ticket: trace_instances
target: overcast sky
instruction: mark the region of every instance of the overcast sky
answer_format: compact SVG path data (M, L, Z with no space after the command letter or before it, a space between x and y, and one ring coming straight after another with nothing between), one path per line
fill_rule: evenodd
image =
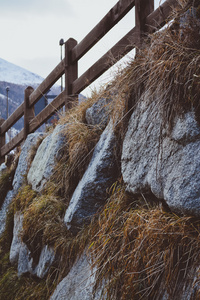
M1 42L0 53L0 57L8 61L25 68L45 78L60 61L60 50L59 41L62 37L65 41L71 37L80 42L85 36L104 16L118 1L116 0L0 0L0 36ZM99 44L85 56L85 58L80 60L79 67L79 75L89 67L91 63L95 62L99 58L134 26L134 8L128 14Z

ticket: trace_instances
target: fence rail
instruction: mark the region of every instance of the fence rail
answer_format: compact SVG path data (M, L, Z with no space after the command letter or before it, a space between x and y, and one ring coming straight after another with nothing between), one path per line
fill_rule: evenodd
M154 11L154 0L119 0L117 3L104 17L85 37L79 44L71 37L65 44L65 57L34 91L32 87L27 87L24 94L24 102L12 113L8 119L4 121L0 120L0 163L4 161L5 155L23 142L26 138L28 134L34 132L43 124L57 111L65 105L65 110L70 109L72 99L76 98L78 94L88 86L112 66L112 60L117 61L133 49L139 48L142 42L143 34L149 32L151 33L162 27L167 21L173 7L177 5L176 0L167 0ZM83 74L78 78L78 60L82 57L107 33L130 11L135 6L135 21L136 25L119 41ZM65 73L65 89L48 105L36 116L34 114L34 106L39 100L54 84ZM5 144L5 133L24 115L24 128L9 142Z

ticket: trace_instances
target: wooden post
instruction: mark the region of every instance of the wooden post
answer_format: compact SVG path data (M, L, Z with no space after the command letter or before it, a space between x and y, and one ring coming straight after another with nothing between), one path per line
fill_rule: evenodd
M1 149L5 144L5 133L3 134L1 134L1 126L5 120L2 118L0 118L0 164L2 164L5 160L5 156L2 156L1 153Z
M151 13L154 11L154 0L135 0L135 16L137 35L137 44L139 47L139 49L142 45L142 41L145 36L145 34L149 32L149 30L146 24L146 17Z
M30 107L29 102L29 98L30 94L35 90L31 87L29 86L25 89L24 100L24 140L26 139L28 134L29 134L29 122L33 119L35 115L34 110L34 106Z
M77 100L77 96L72 95L72 83L77 79L78 75L78 63L76 60L73 64L72 61L72 49L77 45L77 41L75 39L71 38L66 42L65 43L65 88L65 111L66 111L72 107L72 102Z

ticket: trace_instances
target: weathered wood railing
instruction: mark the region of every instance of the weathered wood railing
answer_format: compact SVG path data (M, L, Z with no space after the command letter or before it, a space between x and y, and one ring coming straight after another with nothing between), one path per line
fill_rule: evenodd
M176 5L176 0L166 0L158 9L154 10L154 0L119 0L117 3L105 16L86 36L80 43L71 38L65 43L65 57L35 90L31 87L26 88L24 97L24 101L5 122L0 121L0 162L2 162L7 154L25 140L28 134L33 132L43 124L58 110L64 106L67 111L71 106L71 102L77 95L111 67L111 58L117 61L133 49L140 47L143 34L147 32L153 32L162 27L166 22L170 14L172 7ZM95 63L83 74L78 79L78 60L86 54L99 40L123 18L135 5L135 20L136 26L132 29L117 43ZM60 94L36 116L34 114L34 106L37 102L53 85L64 73L65 75L65 90ZM5 134L24 114L24 127L19 134L6 144L5 141Z

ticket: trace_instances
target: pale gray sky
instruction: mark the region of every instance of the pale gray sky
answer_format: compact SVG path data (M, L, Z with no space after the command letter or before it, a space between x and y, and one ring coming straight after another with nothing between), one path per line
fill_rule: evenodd
M1 42L0 53L0 57L8 61L25 68L44 77L46 77L51 71L60 61L60 50L59 41L61 37L66 41L70 37L75 38L79 43L84 37L104 16L118 1L116 0L0 0L0 36ZM95 62L99 58L123 36L134 26L134 8L103 40L80 61L79 66L79 75L89 67L91 63Z

